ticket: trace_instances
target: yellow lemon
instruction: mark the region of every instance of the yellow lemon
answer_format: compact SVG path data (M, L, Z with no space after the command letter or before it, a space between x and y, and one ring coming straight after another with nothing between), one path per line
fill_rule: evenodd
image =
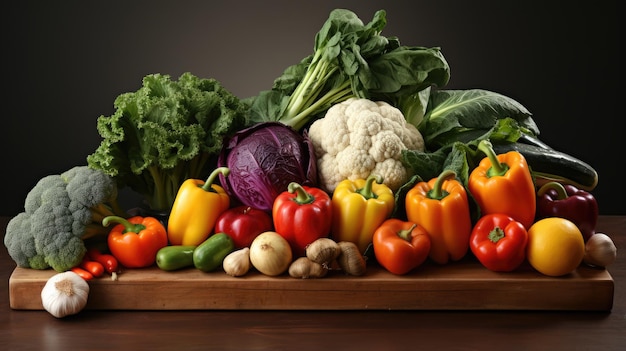
M569 273L575 270L582 262L585 252L585 243L581 232L574 223L564 218L550 217L535 222L528 230L527 259L531 266L544 275L553 276L561 276Z

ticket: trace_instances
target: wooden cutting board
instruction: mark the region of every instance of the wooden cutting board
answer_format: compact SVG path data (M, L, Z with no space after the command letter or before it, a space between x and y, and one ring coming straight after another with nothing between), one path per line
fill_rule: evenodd
M614 282L608 270L582 266L572 273L562 277L549 277L536 272L529 266L523 266L514 272L506 273L491 272L475 261L467 260L441 266L427 263L406 276L396 276L375 265L369 267L366 276L350 277L334 270L321 279L296 279L288 276L270 277L253 270L243 277L230 277L220 270L206 274L194 268L171 272L163 271L156 267L127 270L119 274L117 282L106 276L90 281L90 292L86 308L104 310L560 310L609 311L613 304ZM57 272L50 270L34 270L17 267L9 279L10 308L21 310L42 310L40 292L49 277Z

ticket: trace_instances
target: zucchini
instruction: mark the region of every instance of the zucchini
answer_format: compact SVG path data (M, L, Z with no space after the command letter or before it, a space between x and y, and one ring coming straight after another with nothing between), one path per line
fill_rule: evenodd
M598 181L598 175L595 169L587 163L566 153L554 149L536 142L526 142L509 143L493 143L494 151L498 154L510 151L518 151L525 157L528 164L538 185L548 181L557 181L561 183L574 185L580 189L588 191L592 191L597 185Z
M172 245L170 246L165 246L158 251L156 255L156 263L159 268L166 271L171 271L193 266L193 253L196 247L197 246L179 245Z
M195 249L193 253L193 262L196 268L204 272L209 272L214 270L221 266L225 257L234 250L235 247L233 239L228 235L224 233L215 233L208 238Z

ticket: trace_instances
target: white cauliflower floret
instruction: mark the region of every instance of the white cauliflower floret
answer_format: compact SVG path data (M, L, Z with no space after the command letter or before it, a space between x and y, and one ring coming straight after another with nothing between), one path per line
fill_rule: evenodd
M391 189L395 191L401 187L408 179L409 175L406 169L399 160L390 158L380 162L376 163L374 170L372 170L371 174L377 174L381 176L385 179L384 183Z
M348 178L352 179L367 178L370 174L372 169L376 166L376 162L366 149L362 149L351 145L336 155L337 170L340 175L348 175Z
M336 155L340 151L346 148L351 143L348 125L341 120L335 119L321 120L321 119L314 122L325 126L319 126L315 128L310 128L308 132L310 140L316 140L320 142L313 143L316 154L323 154L328 153L332 155ZM326 130L330 130L337 131L331 134L326 133Z
M377 162L382 162L388 159L397 159L400 157L402 149L406 149L400 137L391 130L383 130L376 135L372 136L372 145L369 149L369 152Z
M407 122L400 110L385 102L359 98L352 98L332 106L323 117L315 121L310 127L308 132L317 157L320 187L331 193L341 180L365 179L372 174L380 175L385 185L396 191L408 180L409 174L400 160L402 150L424 150L424 141L420 132L415 126Z
M318 172L318 179L321 184L325 184L333 189L344 179L338 171L337 169L338 165L335 156L327 153L317 158Z

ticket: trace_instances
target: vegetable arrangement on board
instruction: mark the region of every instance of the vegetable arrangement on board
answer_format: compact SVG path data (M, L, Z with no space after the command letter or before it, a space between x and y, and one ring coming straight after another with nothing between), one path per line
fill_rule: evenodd
M565 277L583 263L604 268L614 261L617 251L609 235L594 232L599 208L591 192L599 182L597 172L588 164L542 143L531 113L514 99L487 90L445 90L451 71L440 49L401 45L398 38L381 35L386 23L385 10L377 11L370 23L364 23L350 10L335 9L315 37L314 52L283 72L270 89L243 100L236 97L215 80L184 74L176 81L158 73L145 76L140 90L117 97L115 114L98 118L97 129L104 140L86 160L88 164L42 178L27 195L23 211L8 222L4 243L18 267L55 270L64 275L51 278L41 295L47 310L60 317L84 308L87 290L82 282L109 274L118 281L123 270L155 265L166 272L193 268L209 274L220 268L231 277L244 277L251 269L268 276L284 275L302 279L325 278L337 273L358 276L366 275L368 265L378 264L394 275L418 274L423 264L445 265L475 259L487 269L507 273L527 263L540 274ZM117 190L126 186L143 197L147 210L165 212L169 218L132 216L117 205ZM71 308L54 308L47 300L75 290Z

